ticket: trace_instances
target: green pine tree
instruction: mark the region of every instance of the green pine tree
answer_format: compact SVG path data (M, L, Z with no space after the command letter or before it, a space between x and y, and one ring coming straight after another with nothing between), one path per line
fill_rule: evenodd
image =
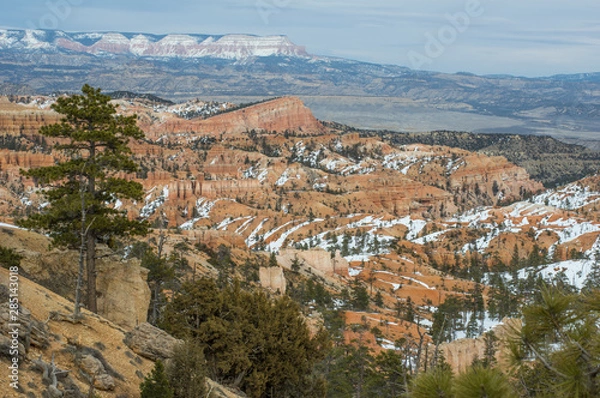
M353 309L359 311L364 311L368 309L369 305L369 295L367 290L358 280L354 280L352 284L352 290L351 297L352 295L351 304Z
M146 234L148 225L144 222L129 219L125 213L110 206L118 199L142 199L143 191L141 184L117 177L119 173L129 173L137 171L137 165L131 158L131 150L128 146L130 139L141 139L144 133L136 126L136 117L117 115L116 106L110 103L110 97L102 94L100 90L84 85L82 89L83 94L58 98L52 109L64 116L60 123L45 126L40 129L40 135L57 139L62 143L55 146L64 156L62 162L52 166L37 168L22 172L25 176L33 178L36 183L50 188L43 193L50 204L41 212L19 222L21 226L47 232L55 246L63 247L80 248L81 256L85 251L85 265L87 273L87 304L90 311L97 312L96 293L96 245L100 243L113 244L115 237Z
M594 263L591 268L590 271L586 277L583 288L583 291L587 292L591 292L595 289L600 289L600 253L596 252L594 256L595 258Z
M17 253L14 249L5 247L0 244L0 265L5 268L9 268L15 266L19 266L23 256Z
M452 371L447 367L443 366L439 366L428 372L421 372L418 377L413 380L410 387L409 398L454 398L455 396L453 392L453 376Z
M162 361L158 360L150 374L148 375L140 385L141 398L173 398L173 390L170 386Z
M206 363L203 351L201 347L193 341L187 340L182 344L177 346L174 350L173 356L167 368L167 373L170 384L173 388L174 394L174 398L204 398L206 394Z
M600 290L595 289L579 294L553 286L542 285L533 303L523 308L523 325L521 329L515 329L509 341L512 363L516 376L530 382L526 387L527 391L544 391L560 397L596 397L600 395ZM543 378L531 377L530 370L533 366L537 366L547 375Z
M207 373L211 379L240 389L251 397L301 397L304 390L319 390L320 379L312 374L313 366L326 355L329 346L328 335L322 330L312 336L297 304L286 296L271 298L263 292L250 292L242 290L238 282L220 287L214 280L203 278L196 281L185 283L164 311L162 327L176 337L193 339L204 349Z
M465 398L479 398L483 397L492 398L510 398L515 397L516 393L512 388L508 378L500 371L494 368L486 368L482 366L474 366L466 372L458 375L454 381L454 393L456 397Z

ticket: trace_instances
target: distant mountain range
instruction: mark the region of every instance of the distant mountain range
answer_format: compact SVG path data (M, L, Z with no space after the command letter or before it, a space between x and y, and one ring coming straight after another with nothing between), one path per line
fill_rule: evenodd
M58 31L0 30L0 94L21 93L49 93L79 90L85 82L102 88L106 91L126 90L157 95L175 100L197 97L242 102L280 95L299 95L320 119L332 120L361 127L413 131L444 129L507 133L548 134L569 142L600 148L600 73L591 73L535 78L507 76L479 76L467 73L448 74L413 70L401 66L377 64L312 55L283 36L224 35L180 34L157 35L141 33L97 32L93 33L70 33Z
M180 34L158 35L134 33L102 32L94 33L68 33L61 31L23 30L0 30L0 50L29 51L52 53L83 53L101 56L120 54L142 57L173 58L194 58L209 57L238 60L259 56L282 56L309 57L304 47L296 46L286 36L274 36L262 37L246 35L233 35L215 36L192 34L188 35Z

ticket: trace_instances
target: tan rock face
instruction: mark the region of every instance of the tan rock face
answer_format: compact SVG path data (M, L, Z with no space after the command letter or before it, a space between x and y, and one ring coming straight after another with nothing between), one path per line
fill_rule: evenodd
M150 301L150 291L146 281L148 271L140 266L138 260L122 261L117 257L113 256L99 259L97 263L98 274L97 289L100 295L98 299L99 314L119 325L127 329L131 329L140 323L145 322ZM68 298L74 299L78 262L78 252L65 250L48 250L49 239L41 235L26 231L14 229L0 229L0 239L8 247L14 248L25 257L21 263L21 269L35 281L47 286L57 293Z
M78 362L80 370L86 375L86 379L94 380L94 386L98 389L104 391L113 391L115 388L115 381L113 377L108 374L104 366L100 360L92 355L87 354L81 357Z
M29 109L23 106L12 105L10 110L4 110L0 112L0 131L9 135L32 134L37 133L40 127L44 125L56 123L60 120L60 115L50 110L45 110Z
M283 294L287 293L286 292L286 280L283 272L283 268L279 267L260 267L259 271L259 275L261 286L266 289Z
M465 162L464 166L455 171L450 178L450 184L453 189L458 190L466 187L468 191L474 191L476 189L481 192L491 192L495 190L502 192L503 198L518 198L523 191L536 192L543 189L543 185L541 183L531 180L526 170L507 161L506 158L498 156L490 157L479 154L472 154L464 157ZM496 204L494 200L491 204Z
M452 368L455 373L461 373L468 369L476 358L482 359L485 355L486 345L485 339L482 335L476 338L468 338L456 340L449 343L442 343L439 348L443 351L445 359ZM521 325L520 320L504 318L501 325L496 326L493 330L496 338L498 339L495 345L496 349L496 359L501 369L506 369L508 365L508 359L509 353L506 339L520 329Z
M0 396L8 398L17 398L27 395L37 397L47 396L47 384L43 381L41 368L35 366L37 362L50 363L53 359L57 368L71 371L59 377L58 388L63 393L76 387L83 392L87 392L89 388L90 373L96 373L96 388L106 388L107 392L100 392L102 397L139 396L139 385L143 378L139 376L150 372L154 364L147 359L136 357L134 353L123 344L124 334L121 328L101 317L90 313L84 310L85 317L79 322L69 322L66 318L73 303L28 279L24 274L20 273L19 284L19 298L23 307L30 309L31 315L26 312L28 321L23 320L21 329L23 340L27 337L25 331L31 326L36 327L35 323L42 324L50 344L33 345L45 339L38 333L42 330L31 331L31 344L34 348L27 353L27 362L21 362L19 381L25 392L20 392L7 388L1 390ZM0 285L7 285L9 280L9 271L0 266ZM86 355L91 356L85 362L85 376L82 372L82 360ZM1 366L8 366L8 360L0 357ZM95 352L100 352L103 360L95 361L100 358ZM65 315L57 317L56 312ZM123 376L118 377L110 374Z
M322 249L306 250L285 249L281 251L277 258L278 263L287 269L292 269L292 263L297 262L301 267L306 266L310 267L320 273L327 275L336 275L347 276L348 274L348 262L336 251L336 256L332 259L330 253Z
M173 356L173 351L177 344L181 344L182 340L176 339L164 331L148 323L144 322L134 328L131 332L127 333L124 341L126 345L139 355L152 360L165 360Z
M148 270L140 266L137 261L125 261L119 262L113 261L102 261L97 265L98 269L97 289L100 295L98 299L98 310L101 315L126 329L132 329L136 326L146 321L151 295L150 290L146 282Z
M14 168L18 170L20 168L33 168L49 166L54 164L54 159L52 156L39 153L17 152L5 149L0 149L0 167L4 170Z
M14 324L20 325L18 338L19 342L18 349L21 359L25 357L32 347L39 349L46 349L49 345L48 325L32 316L30 311L22 305L19 306L18 313L18 322L10 318L9 292L6 283L5 285L3 280L0 286L0 297L4 302L0 304L0 330L2 333L0 336L0 348L3 354L8 354L11 349L12 341L11 332Z

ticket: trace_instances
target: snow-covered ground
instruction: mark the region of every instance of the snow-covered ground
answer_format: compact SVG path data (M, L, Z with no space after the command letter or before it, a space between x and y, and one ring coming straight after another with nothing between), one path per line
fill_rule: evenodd
M519 270L517 274L519 279L526 279L532 273L540 276L547 280L553 280L557 277L564 278L570 284L579 289L583 287L588 275L595 263L600 261L600 237L598 237L593 246L583 254L585 258L557 262L538 268L529 267ZM511 281L512 277L510 273L504 272L502 276L504 280ZM489 275L483 279L488 280Z
M6 228L17 229L22 229L20 230L24 229L17 226L10 224L0 222L0 227Z
M278 252L281 248L286 240L291 234L304 227L314 222L321 222L325 220L321 219L316 219L313 221L307 221L294 226L281 234L278 239L273 242L270 242L267 246L266 250L270 252Z
M195 223L204 218L209 218L210 212L214 206L219 200L211 201L205 198L199 198L197 201L195 206L197 217L187 221L181 225L180 224L180 229L184 230L188 230L192 229Z
M144 219L148 218L151 215L160 207L165 203L169 195L169 191L168 186L164 186L161 194L153 201L151 201L152 195L150 192L145 199L145 203L146 203L140 211L140 217Z
M562 274L568 283L580 289L582 288L591 269L595 262L592 260L581 259L583 260L568 260L547 265L543 268L539 269L536 274L541 276L546 280L552 280L559 276ZM526 279L528 274L531 270L529 267L518 272L519 279Z
M547 205L566 210L572 210L580 208L590 204L595 203L600 201L600 192L593 191L588 187L583 187L575 183L566 186L557 190L549 190L532 198L532 202L534 203Z

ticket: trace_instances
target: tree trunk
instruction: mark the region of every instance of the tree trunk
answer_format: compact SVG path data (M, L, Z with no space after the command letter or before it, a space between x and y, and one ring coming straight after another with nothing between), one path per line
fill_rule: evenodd
M77 319L80 317L80 312L81 300L82 296L81 291L83 287L83 277L85 264L86 234L86 218L85 199L84 190L80 188L81 206L81 219L80 238L80 242L78 265L78 274L76 286L75 302L74 307L74 318ZM80 184L82 184L80 178Z
M96 258L95 256L96 242L95 237L90 233L87 238L87 251L86 255L87 277L87 285L88 307L89 310L94 313L97 313L96 286L96 269L95 262Z
M97 313L96 278L96 265L95 267L96 243L95 234L92 232L87 235L87 271L88 303L89 310L94 313ZM96 197L96 188L94 170L92 170L92 174L88 178L88 193L90 194L94 201ZM89 154L89 159L92 163L96 163L96 144L94 141L90 141Z

